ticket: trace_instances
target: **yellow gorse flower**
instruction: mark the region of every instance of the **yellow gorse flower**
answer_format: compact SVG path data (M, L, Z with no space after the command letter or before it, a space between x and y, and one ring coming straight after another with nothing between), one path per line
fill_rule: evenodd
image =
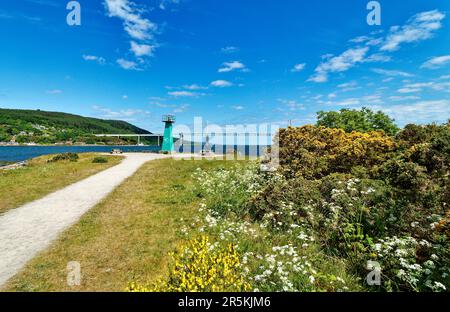
M225 247L212 245L209 240L208 236L204 235L196 239L189 240L186 245L180 248L179 253L171 255L173 264L171 265L168 278L158 281L154 287L146 287L131 283L127 289L129 291L137 292L144 291L192 292L203 291L210 291L214 292L223 291L247 291L251 289L250 283L246 282L242 274L240 259L234 245L230 244Z

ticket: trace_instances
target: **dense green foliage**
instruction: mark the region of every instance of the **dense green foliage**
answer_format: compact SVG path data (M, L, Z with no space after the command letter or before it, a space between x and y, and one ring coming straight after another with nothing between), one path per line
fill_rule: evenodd
M67 152L69 153L64 153L56 155L50 159L49 158L48 163L55 162L63 161L67 160L73 162L74 162L78 161L79 157L80 156L76 153L75 153Z
M317 113L318 117L317 126L322 126L330 128L334 128L343 129L347 132L358 131L358 132L383 131L389 135L395 135L399 129L395 124L392 118L380 111L374 112L366 107L361 110L355 110L343 109L338 112L333 111L327 112L322 111Z
M0 142L7 142L14 138L19 143L25 143L32 142L44 144L70 142L83 142L88 144L92 144L102 142L107 143L111 142L120 143L116 138L96 138L92 134L149 134L150 132L132 125L124 121L112 120L105 120L85 117L64 113L33 110L0 109Z
M92 162L93 163L108 163L108 159L106 157L102 157L98 156L100 157L95 157Z
M301 175L306 178L319 178L335 172L349 172L352 167L359 166L368 167L382 163L391 157L395 148L395 144L392 138L386 135L381 131L374 131L366 133L355 132L347 133L341 129L334 129L322 127L308 126L303 126L305 127L281 129L277 137L280 148L280 163L286 175L295 176Z

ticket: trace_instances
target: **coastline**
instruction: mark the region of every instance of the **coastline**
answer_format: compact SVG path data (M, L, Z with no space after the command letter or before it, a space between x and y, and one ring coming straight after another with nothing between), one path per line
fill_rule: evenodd
M32 145L24 144L6 145L0 144L0 147L110 147L108 146L115 147L121 146L128 147L156 147L156 145L120 145L116 144L112 145L94 144L75 144L71 145L69 144L34 144Z
M125 152L154 152L159 151L160 147L156 146L128 145L14 145L4 146L4 145L0 147L0 163L9 163L9 164L27 160L44 155L65 153L69 152L76 153L87 153L91 152L106 153L111 152L112 149L119 149Z

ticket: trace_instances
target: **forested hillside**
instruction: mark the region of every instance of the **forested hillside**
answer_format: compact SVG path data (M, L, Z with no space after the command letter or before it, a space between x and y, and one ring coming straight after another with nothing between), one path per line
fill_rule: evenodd
M0 142L9 142L12 140L21 143L25 143L32 142L45 144L72 141L72 142L97 143L101 141L107 143L113 139L95 138L92 134L99 134L103 133L108 134L116 133L127 134L151 134L146 130L142 129L124 121L114 120L105 120L80 116L71 114L56 112L51 112L35 110L0 109Z

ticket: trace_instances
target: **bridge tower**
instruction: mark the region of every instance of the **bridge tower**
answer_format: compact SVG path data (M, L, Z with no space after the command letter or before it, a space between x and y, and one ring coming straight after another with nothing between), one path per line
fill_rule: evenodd
M176 120L175 116L171 115L163 115L162 120L165 124L163 140L162 147L162 152L167 152L171 153L174 152L174 140L172 131L173 129L173 124L174 124Z

